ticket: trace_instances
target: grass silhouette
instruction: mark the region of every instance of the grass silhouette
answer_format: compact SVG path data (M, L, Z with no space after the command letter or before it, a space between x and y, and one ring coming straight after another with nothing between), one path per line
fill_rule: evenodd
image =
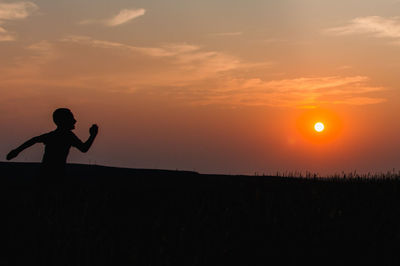
M297 265L301 262L318 262L324 265L349 263L390 265L398 262L400 231L400 178L394 171L376 175L340 174L326 178L320 178L310 173L296 179L291 173L284 176L249 176L203 175L194 172L128 169L83 165L68 165L67 182L63 187L54 187L43 196L38 194L33 185L33 175L39 164L9 163L0 163L2 177L0 181L1 206L4 214L1 238L6 244L5 255L0 257L0 265L51 265L264 265L276 261L283 265Z

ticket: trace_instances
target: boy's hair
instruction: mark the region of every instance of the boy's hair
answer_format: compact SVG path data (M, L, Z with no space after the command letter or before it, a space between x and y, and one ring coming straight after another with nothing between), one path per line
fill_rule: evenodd
M58 126L61 126L70 116L71 118L72 112L67 108L57 108L53 113L53 119L54 123Z

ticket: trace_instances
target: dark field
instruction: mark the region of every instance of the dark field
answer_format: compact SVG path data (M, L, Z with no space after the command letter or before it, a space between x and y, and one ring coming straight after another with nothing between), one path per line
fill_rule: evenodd
M2 212L0 237L4 246L1 250L0 265L74 265L289 265L298 265L302 262L324 265L364 265L368 264L385 265L397 265L400 252L400 181L394 177L390 179L359 179L355 178L324 180L259 176L234 176L202 175L192 172L123 169L81 165L70 165L67 182L63 187L54 186L39 193L33 183L38 164L0 163L0 204Z

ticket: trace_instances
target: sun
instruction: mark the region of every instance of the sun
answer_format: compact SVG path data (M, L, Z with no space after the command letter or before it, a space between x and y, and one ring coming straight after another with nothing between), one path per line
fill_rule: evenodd
M324 131L325 127L323 123L319 122L315 124L314 127L315 131L320 132Z

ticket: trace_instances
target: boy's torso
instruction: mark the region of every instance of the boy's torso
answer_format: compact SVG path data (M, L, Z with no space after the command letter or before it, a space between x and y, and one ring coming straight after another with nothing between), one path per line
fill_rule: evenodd
M50 132L41 136L41 140L45 146L45 150L42 162L44 164L48 164L56 167L59 166L64 166L70 149L73 145L73 141L75 136L72 131L62 131L57 130Z

